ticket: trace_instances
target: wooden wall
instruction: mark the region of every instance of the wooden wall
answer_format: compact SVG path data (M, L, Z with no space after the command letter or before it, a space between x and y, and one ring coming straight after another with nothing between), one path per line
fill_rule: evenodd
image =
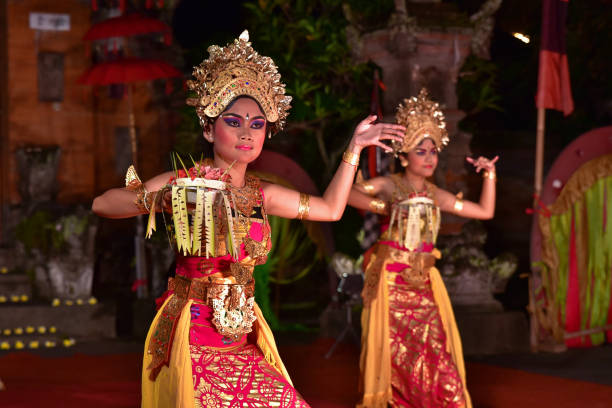
M91 4L82 0L8 0L3 3L6 21L6 36L2 36L6 52L6 78L0 85L6 89L6 124L2 142L3 158L6 163L2 169L4 182L0 198L5 206L21 203L17 187L18 177L14 153L19 147L31 145L59 145L62 149L58 177L59 189L57 201L64 204L77 203L89 204L95 195L108 188L122 185L123 177L115 168L115 127L128 125L127 99L109 99L106 87L94 91L92 87L76 84L77 79L92 63L82 39L91 24ZM151 83L136 83L134 87L134 111L140 139L139 172L144 179L161 171L169 149L172 143L169 130L170 114L151 102ZM64 53L64 102L42 102L38 101L37 68L37 54L42 51ZM70 15L71 31L38 32L29 28L29 12L65 13Z

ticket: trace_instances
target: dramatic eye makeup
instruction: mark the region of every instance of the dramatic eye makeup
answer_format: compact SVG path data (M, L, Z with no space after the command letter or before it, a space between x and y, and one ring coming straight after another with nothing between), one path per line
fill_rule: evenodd
M261 119L253 119L251 123L251 128L256 129L262 129L265 125L265 120Z
M223 121L229 126L234 127L240 127L241 123L240 119L237 118L232 116L226 116L222 117Z
M419 156L422 156L426 154L428 152L424 149L422 148L418 148L416 149L415 150L415 154Z

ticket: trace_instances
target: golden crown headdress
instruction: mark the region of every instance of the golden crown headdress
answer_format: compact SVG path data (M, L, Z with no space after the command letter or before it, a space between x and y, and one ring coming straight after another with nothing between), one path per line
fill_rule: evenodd
M444 114L439 108L439 104L430 100L427 90L424 87L420 92L417 97L406 98L403 102L399 104L396 114L396 122L406 127L406 131L403 140L400 142L393 141L393 148L396 154L402 152L406 153L414 149L423 139L428 138L432 139L439 151L448 144L449 140Z
M187 82L188 87L197 94L197 98L187 98L187 104L195 107L201 124L205 128L211 124L237 96L250 96L258 102L263 111L273 134L283 129L290 107L291 97L285 95L285 85L281 82L277 67L271 58L259 55L251 46L248 33L246 29L234 42L224 47L213 45L208 48L209 58L205 60L198 66L194 67L193 74L195 79Z

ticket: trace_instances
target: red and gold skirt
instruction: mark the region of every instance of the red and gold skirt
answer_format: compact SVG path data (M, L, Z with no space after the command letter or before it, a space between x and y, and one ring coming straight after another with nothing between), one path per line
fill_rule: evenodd
M387 282L389 286L389 316L391 367L391 378L393 394L391 405L395 407L416 407L423 408L446 407L465 407L465 402L462 382L455 364L450 353L446 351L446 336L428 279L418 286L408 283L397 273L387 272Z

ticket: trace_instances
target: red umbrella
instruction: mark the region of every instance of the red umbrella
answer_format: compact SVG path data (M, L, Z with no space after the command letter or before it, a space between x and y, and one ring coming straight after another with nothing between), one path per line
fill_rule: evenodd
M140 14L135 13L107 19L92 26L87 32L84 37L84 41L90 41L118 37L140 35L152 33L163 33L168 37L172 28L160 20L144 16Z
M178 77L182 75L180 71L161 60L133 58L125 58L118 60L100 63L93 66L79 77L78 83L93 85L105 85L126 83L151 80L174 77Z

